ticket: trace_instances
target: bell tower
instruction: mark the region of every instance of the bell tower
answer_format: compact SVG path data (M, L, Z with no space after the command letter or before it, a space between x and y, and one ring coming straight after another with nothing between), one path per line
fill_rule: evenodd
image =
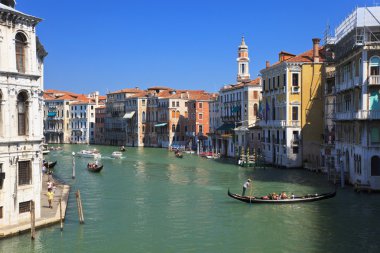
M243 35L241 43L238 49L238 56L237 60L238 64L238 70L237 81L240 82L246 81L250 80L249 67L248 47L245 43L244 37Z

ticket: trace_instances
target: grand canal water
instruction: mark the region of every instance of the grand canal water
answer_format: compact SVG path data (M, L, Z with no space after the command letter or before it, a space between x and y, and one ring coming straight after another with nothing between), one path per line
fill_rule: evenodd
M380 228L380 194L355 194L351 188L339 189L336 198L318 202L290 205L251 205L236 201L227 196L227 189L240 193L242 183L248 178L254 178L254 195L262 195L272 192L288 191L300 194L331 191L332 186L327 183L325 176L301 170L287 170L270 168L254 170L219 161L211 161L192 155L187 155L182 159L176 159L173 154L164 149L132 148L127 149L125 158L118 160L109 157L116 147L91 146L99 149L102 154L103 171L99 174L89 173L86 168L89 159L76 157L76 180L71 179L72 153L88 147L77 145L64 145L64 151L54 151L49 154L49 160L58 160L55 173L72 186L65 225L63 232L56 226L38 230L36 240L32 242L27 234L0 241L0 252L156 252L160 253L177 252L351 252L380 252L379 232ZM79 225L74 192L80 188L84 205L85 225Z

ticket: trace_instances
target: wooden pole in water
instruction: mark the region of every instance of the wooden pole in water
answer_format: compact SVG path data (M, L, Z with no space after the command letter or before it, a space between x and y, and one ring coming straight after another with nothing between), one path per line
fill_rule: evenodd
M73 159L72 160L72 178L75 179L75 152L72 152Z
M82 204L81 199L80 192L78 189L76 195L77 202L78 212L80 224L83 224L84 222L84 217Z
M62 206L62 200L60 197L59 201L60 213L60 230L63 231L63 221Z
M33 200L32 200L30 204L30 208L31 220L31 239L34 240L35 238L35 204Z

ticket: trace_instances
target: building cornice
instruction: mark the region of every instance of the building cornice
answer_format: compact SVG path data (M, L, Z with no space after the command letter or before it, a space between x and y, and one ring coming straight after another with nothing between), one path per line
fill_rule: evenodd
M3 23L3 22L9 25L14 24L19 24L17 23L26 24L35 27L42 19L32 16L19 12L15 10L5 9L1 8L0 11L0 22Z
M0 75L8 77L20 77L36 80L37 80L42 76L38 75L28 74L16 72L2 71L0 71Z

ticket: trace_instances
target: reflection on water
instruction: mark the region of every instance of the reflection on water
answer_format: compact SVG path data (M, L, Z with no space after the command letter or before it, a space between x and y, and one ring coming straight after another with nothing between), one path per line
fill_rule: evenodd
M71 153L88 147L77 145L65 145L63 151L49 153L49 160L59 160L54 172L72 186L64 229L62 233L57 226L39 230L35 241L31 242L28 234L0 241L0 252L219 252L380 252L377 236L380 225L378 214L380 207L379 195L355 194L350 187L339 191L335 198L319 202L290 205L250 205L228 198L227 189L240 194L242 185L247 178L253 178L253 187L252 194L259 195L283 191L298 194L329 192L333 187L327 183L324 175L318 175L302 170L287 170L270 168L253 170L218 161L209 160L186 154L183 159L176 159L173 153L163 149L128 148L123 159L113 159L109 157L118 147L96 146L102 153L103 172L97 174L87 172L86 165L91 159L76 157L76 180L71 180ZM78 188L81 192L85 218L85 225L79 225L74 193Z

